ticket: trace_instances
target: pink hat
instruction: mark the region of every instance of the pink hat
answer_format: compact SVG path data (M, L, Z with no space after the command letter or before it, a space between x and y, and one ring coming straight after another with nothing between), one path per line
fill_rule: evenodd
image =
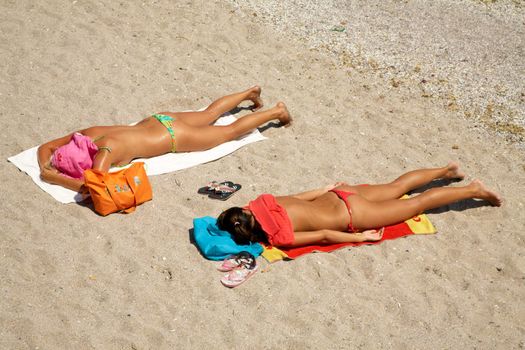
M90 138L79 133L74 133L69 143L60 147L55 150L51 161L54 167L64 175L77 179L82 179L84 170L92 168L94 157L98 151L98 147Z

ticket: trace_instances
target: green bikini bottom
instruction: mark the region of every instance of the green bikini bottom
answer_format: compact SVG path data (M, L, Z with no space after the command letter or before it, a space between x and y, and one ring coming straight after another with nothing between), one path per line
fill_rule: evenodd
M176 151L175 136L173 129L173 124L172 122L176 119L174 118L166 115L160 114L155 114L151 116L153 117L166 127L167 130L170 134L172 143L172 147L171 152L175 153Z

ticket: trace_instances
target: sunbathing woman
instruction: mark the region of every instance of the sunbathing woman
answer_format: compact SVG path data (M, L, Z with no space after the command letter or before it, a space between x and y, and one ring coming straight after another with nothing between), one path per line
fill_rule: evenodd
M479 180L474 180L468 186L456 187L432 188L418 195L405 200L398 199L407 192L425 185L436 179L463 179L464 175L460 170L457 163L452 162L442 168L424 169L407 172L389 184L352 186L344 183L339 183L315 190L289 196L276 197L266 194L260 196L245 208L233 207L223 212L218 219L219 228L230 232L235 240L242 245L248 242L265 242L275 246L292 247L315 244L328 244L350 242L377 241L381 239L383 230L378 228L402 222L427 210L443 206L463 199L483 199L495 206L501 206L501 200L499 196L485 187Z
M38 150L38 159L42 180L77 191L83 189L83 171L90 168L106 171L113 165L127 164L135 158L149 158L172 152L203 151L239 137L269 121L276 119L286 126L290 124L291 118L284 103L280 102L268 110L255 112L263 106L260 96L261 90L258 85L244 91L223 97L215 101L202 112L163 112L149 117L132 126L98 126L87 128L41 145ZM233 109L244 101L251 101L253 113L225 126L212 126L213 122L224 113Z

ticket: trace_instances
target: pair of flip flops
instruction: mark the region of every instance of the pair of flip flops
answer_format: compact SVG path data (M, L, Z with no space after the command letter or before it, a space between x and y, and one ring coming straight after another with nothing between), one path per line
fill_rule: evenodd
M236 184L230 181L219 182L217 181L212 181L205 186L198 189L198 194L208 195L209 198L221 200L226 200L232 196L235 193L243 187L239 184Z
M253 276L258 270L256 259L251 253L244 251L240 252L240 253L228 256L217 269L222 272L227 272L220 280L223 285L229 288L235 288Z

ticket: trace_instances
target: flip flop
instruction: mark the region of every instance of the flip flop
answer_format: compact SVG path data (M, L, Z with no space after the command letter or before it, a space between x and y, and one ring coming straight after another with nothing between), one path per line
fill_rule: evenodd
M229 288L234 288L240 285L253 276L258 270L258 266L254 259L254 264L251 266L243 264L236 268L232 270L222 277L220 281L225 286Z
M236 255L230 255L222 261L221 265L217 266L217 270L223 272L228 272L236 268L241 264L238 260Z
M208 195L209 198L225 201L242 188L243 187L239 184L233 184L229 185L222 185L216 188L214 192Z
M222 185L230 186L234 185L234 183L230 181L219 182L217 181L211 181L205 186L198 189L198 193L200 194L207 195L215 193L216 188L217 188Z
M224 259L222 263L216 269L222 272L228 272L237 268L243 264L249 266L255 266L255 257L251 253L244 251L239 252L241 253L230 255Z

